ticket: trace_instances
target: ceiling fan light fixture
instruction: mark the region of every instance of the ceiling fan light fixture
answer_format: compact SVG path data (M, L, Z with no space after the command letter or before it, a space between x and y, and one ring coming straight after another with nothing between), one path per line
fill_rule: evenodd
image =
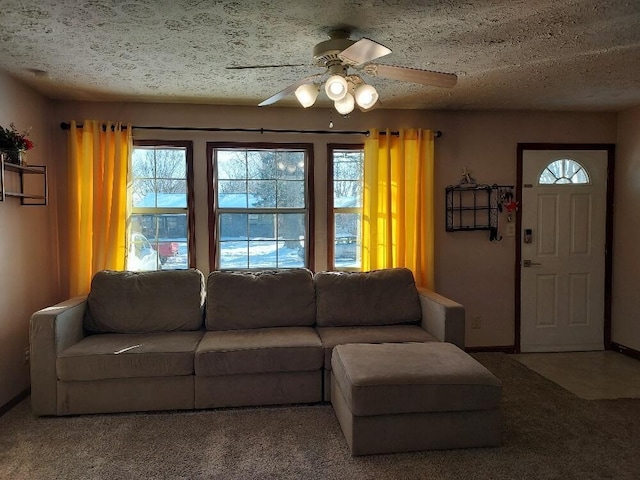
M329 77L325 84L325 91L328 97L335 102L340 100L344 98L348 91L348 84L346 79L342 76L337 74Z
M365 109L369 109L375 105L379 98L379 94L373 86L366 84L359 84L355 89L355 101L361 108Z
M350 113L354 110L355 105L355 101L353 95L347 92L343 98L334 102L334 106L337 112L342 115L346 115Z
M313 106L316 100L319 93L319 87L315 84L311 84L307 83L299 86L295 91L295 95L301 105L305 108Z

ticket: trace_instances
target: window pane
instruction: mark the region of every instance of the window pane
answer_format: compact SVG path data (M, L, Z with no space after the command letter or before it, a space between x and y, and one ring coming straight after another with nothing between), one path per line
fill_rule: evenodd
M550 172L546 167L545 169L541 175L539 181L540 184L554 184L558 178Z
M146 237L140 233L136 232L132 232L128 240L127 265L127 270L136 271L147 271L159 269L160 265L158 252L154 249Z
M562 162L560 161L555 161L553 162L547 166L547 168L556 178L560 178L563 176L562 167Z
M334 180L356 180L361 181L363 172L363 153L360 149L356 151L334 151L333 160L333 176Z
M246 239L248 235L248 214L221 214L219 217L219 231L220 239L224 241L231 240Z
M252 203L251 207L264 208L272 208L276 207L276 180L248 180L248 190L252 197Z
M250 214L248 221L249 232L248 235L249 239L275 239L276 226L275 225L276 216L273 214Z
M184 149L174 149L164 148L155 150L156 158L156 178L175 179L182 179L186 178L186 153Z
M132 175L136 178L155 178L155 152L153 148L141 148L137 147L133 149L132 158Z
M239 181L227 180L218 182L218 208L247 208L248 206L247 185L245 180Z
M584 184L589 183L589 181L588 177L583 169L579 169L576 173L572 178L572 182L578 184Z
M237 240L235 241L220 241L219 244L220 251L219 256L220 269L244 269L248 268L248 250L249 242Z
M188 268L189 263L187 243L187 218L186 214L135 214L131 216L130 230L132 235L140 233L157 253L162 269L171 269ZM140 237L136 237L139 243L144 240Z
M137 207L156 208L156 192L155 179L149 179L143 178L141 179L134 179L132 183L132 188L131 190L133 207Z
M273 268L278 266L278 243L274 240L265 240L255 241L249 241L249 268Z
M305 190L303 181L278 181L277 186L277 206L284 208L305 208Z
M361 231L361 215L357 213L336 213L334 217L335 221L334 258L335 267L342 267L359 268L361 264L361 251L360 247Z
M286 152L277 152L276 159L277 177L283 179L296 180L304 180L305 164L305 156L304 152L298 152L294 151Z
M274 152L268 151L247 151L248 170L248 174L247 178L252 179L276 179L276 169L275 165Z
M156 181L157 196L156 194L157 203L157 207L162 208L187 208L187 187L186 180L163 178L158 178Z
M345 181L341 180L339 181L334 181L334 208L361 208L362 204L362 181Z
M305 237L305 214L300 213L279 213L277 216L277 239L286 240L290 248L296 248L299 246L295 243L300 239Z
M217 150L217 175L218 179L241 179L246 177L247 166L245 153L241 151Z

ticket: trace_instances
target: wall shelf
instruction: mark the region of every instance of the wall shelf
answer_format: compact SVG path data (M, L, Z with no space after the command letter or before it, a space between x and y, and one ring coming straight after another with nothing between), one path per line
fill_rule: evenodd
M7 156L4 152L0 152L0 201L4 201L8 197L20 198L22 205L41 206L47 205L48 201L47 176L46 165L20 165L7 162Z
M498 215L502 210L502 202L505 194L512 195L513 186L503 185L471 184L458 185L446 187L446 232L465 231L490 230L490 240L499 240L497 231L498 227Z

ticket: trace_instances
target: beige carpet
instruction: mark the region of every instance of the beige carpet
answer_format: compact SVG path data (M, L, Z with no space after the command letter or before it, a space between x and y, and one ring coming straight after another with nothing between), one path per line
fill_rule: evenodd
M640 400L582 400L504 354L477 354L477 358L503 381L503 446L496 448L438 451L352 458L330 405L235 409L172 413L100 415L59 418L35 418L30 413L28 401L23 402L0 418L0 479L34 479L327 479L600 479L607 478L637 480L640 474Z
M613 351L595 351L591 352L532 353L513 355L514 358L528 367L583 399L595 400L604 399L631 398L640 398L640 361Z

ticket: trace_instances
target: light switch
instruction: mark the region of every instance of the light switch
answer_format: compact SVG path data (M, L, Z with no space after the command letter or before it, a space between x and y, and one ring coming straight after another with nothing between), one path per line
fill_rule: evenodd
M516 230L515 228L515 224L511 223L509 223L507 224L506 235L508 237L514 237L515 235Z

